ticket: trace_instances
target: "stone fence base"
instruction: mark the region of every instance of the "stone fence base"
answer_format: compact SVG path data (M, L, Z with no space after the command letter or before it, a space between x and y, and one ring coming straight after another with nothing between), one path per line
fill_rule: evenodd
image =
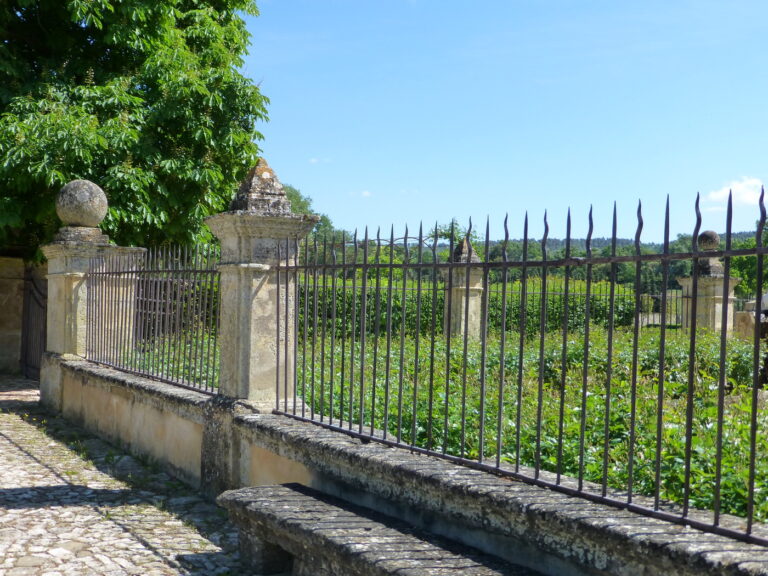
M338 432L264 412L246 402L216 398L127 375L78 360L48 354L45 361L41 401L89 429L154 460L213 497L227 488L297 482L344 500L394 516L426 530L548 574L585 576L598 574L678 576L708 574L749 575L768 574L768 549L631 513L460 466L446 461L371 442L366 443Z

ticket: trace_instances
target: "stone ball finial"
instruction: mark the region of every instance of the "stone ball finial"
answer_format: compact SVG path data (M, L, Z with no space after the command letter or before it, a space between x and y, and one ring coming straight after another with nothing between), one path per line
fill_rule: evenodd
M78 179L70 182L63 186L56 197L56 211L64 226L97 228L106 215L108 207L107 198L103 190L97 185L91 181Z
M720 239L718 234L713 231L709 230L701 233L698 237L698 244L700 249L704 251L714 251L718 249L720 243Z

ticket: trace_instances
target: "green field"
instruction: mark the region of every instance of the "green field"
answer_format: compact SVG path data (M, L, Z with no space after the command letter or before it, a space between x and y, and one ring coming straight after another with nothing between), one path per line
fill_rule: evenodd
M364 429L409 444L493 464L534 466L625 491L631 478L635 494L654 495L657 488L656 458L660 465L659 493L663 502L681 502L684 495L686 428L690 417L691 467L690 505L707 510L714 506L718 433L722 436L721 511L744 516L747 509L748 469L751 433L753 351L751 343L734 338L728 340L722 391L722 411L718 410L720 341L716 334L701 332L697 336L693 367L689 366L690 335L677 330L667 330L663 385L660 390L660 329L652 328L640 331L635 362L631 330L615 331L610 356L608 334L604 328L592 326L587 347L585 333L568 334L563 356L563 336L557 333L524 339L521 356L519 335L507 332L502 355L500 334L489 336L485 345L455 339L397 334L389 341L369 333L364 344L350 336L317 331L299 344L298 393L306 399L308 412L346 422L363 423ZM768 439L765 434L768 416L757 410L756 459L756 495L768 488ZM768 501L757 497L755 519L768 519Z

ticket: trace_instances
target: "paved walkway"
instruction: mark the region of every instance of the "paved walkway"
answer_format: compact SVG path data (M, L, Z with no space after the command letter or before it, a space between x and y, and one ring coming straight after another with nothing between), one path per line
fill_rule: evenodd
M231 575L248 574L241 567L237 550L237 534L224 512L160 471L144 465L120 450L72 426L60 418L48 415L39 408L37 382L0 376L0 576L100 576Z

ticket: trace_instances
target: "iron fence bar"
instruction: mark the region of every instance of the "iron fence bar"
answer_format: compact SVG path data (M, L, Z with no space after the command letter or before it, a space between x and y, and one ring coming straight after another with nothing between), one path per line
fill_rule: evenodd
M567 367L568 325L569 303L569 293L570 267L566 265L564 273L564 286L565 294L562 320L561 325L562 338L561 343L561 369L559 387L559 405L557 450L556 463L556 483L560 484L562 471L563 444ZM569 260L571 249L571 215L569 209L567 214L566 231L566 260Z
M446 302L446 308L444 314L444 330L446 346L445 349L445 389L443 407L444 416L443 421L443 443L441 451L443 455L447 455L449 432L449 408L451 388L451 356L452 332L451 328L453 319L452 318L453 304L452 306L453 286L453 277L454 267L450 266L447 269ZM450 229L449 250L449 254L452 255L455 249L455 222L452 220Z
M207 359L211 359L210 349L211 341L219 335L213 332L212 322L213 309L218 309L216 298L219 290L215 290L215 278L217 278L217 274L211 270L212 260L212 246L208 244L206 250L206 260L208 272L205 276L205 282L203 291L204 297L204 316L201 324L201 328L207 336L201 348L201 355ZM207 383L206 390L212 391L215 386L215 382L212 376L216 367L215 361L206 361L203 369Z
M291 246L291 238L285 238L285 260L284 283L285 287L284 306L283 312L285 329L284 340L284 349L283 390L284 404L286 411L289 400L289 394L291 397L290 401L294 402L296 397L295 378L295 352L292 358L290 352L295 346L296 335L295 328L295 311L291 307L291 267L294 259L298 253L294 250L297 240L292 241L295 245ZM294 322L291 321L291 313L294 312ZM295 329L292 337L291 333L291 328ZM279 276L281 270L277 269L277 275ZM279 348L279 339L276 344ZM278 263L282 260L278 257Z
M115 279L113 275L114 271L114 261L110 258L107 262L107 270L110 274L106 277L107 281L107 304L106 313L108 320L108 325L106 343L107 343L104 357L108 362L113 363L114 361L113 357L115 348L115 308L114 304L115 300Z
M107 276L105 274L105 298L106 306L104 306L103 313L107 317L106 327L107 325L104 350L102 356L106 362L113 363L110 352L114 349L114 345L113 341L114 335L114 309L112 302L114 297L113 290L113 282L112 273L114 264L109 257L105 258Z
M296 413L299 385L298 367L301 301L300 296L299 263L301 256L301 250L298 238L294 238L293 242L291 258L287 260L287 267L291 273L293 296L292 322L293 330L293 336L291 346L293 354L292 365L292 375L289 382L292 386L293 393L290 401L293 413ZM287 398L288 394L286 389L285 396L284 405L286 412L288 409L289 399Z
M542 285L540 297L540 313L539 324L540 328L539 343L539 370L537 384L536 430L535 453L534 460L535 464L535 476L538 480L541 464L542 417L543 403L544 382L545 364L545 329L547 318L547 254L546 243L549 231L546 212L544 218L544 235L541 243L542 257Z
M694 360L696 352L698 300L699 257L695 256L692 261L693 266L690 305L690 322L689 357L688 380L686 396L686 434L684 460L683 511L683 516L688 516L691 488L691 484L692 426L694 414L695 375L695 364ZM694 253L698 253L698 238L701 225L701 216L699 208L699 200L697 196L696 206L696 223L692 239L692 245Z
M336 322L337 318L336 314L337 302L337 277L335 273L331 273L331 328L330 333L331 342L330 373L331 377L330 381L329 414L329 422L333 423L334 405L335 361L336 355ZM336 259L336 255L335 234L331 239L331 260L335 265Z
M144 316L142 312L144 293L143 271L146 264L147 252L145 251L140 258L136 258L135 267L133 275L136 293L135 308L133 311L133 325L132 343L130 355L129 366L135 370L137 363L137 358L139 346L142 341Z
M434 237L432 245L430 249L432 262L432 276L431 327L430 329L433 336L430 341L430 357L428 407L427 432L427 445L428 449L432 449L434 440L433 436L434 432L434 399L436 349L436 343L437 339L434 337L437 333L438 282L438 268L434 265L437 261L437 247L438 227L436 222L434 230Z
M397 399L397 442L401 443L403 439L402 430L404 390L405 378L405 345L406 323L406 308L407 304L406 293L406 289L408 282L408 271L411 264L410 259L410 253L406 242L404 246L403 275L401 297L401 320L400 337L398 386ZM408 229L406 225L405 232L405 237L408 238Z
M283 243L278 240L276 244L278 265L275 271L275 410L280 410L280 338L282 334L280 331L280 314L282 310L280 306L281 302L280 295L280 276L281 268L280 264L282 261ZM283 400L284 406L288 401L288 383L286 380L283 384L285 391L283 395ZM288 251L286 247L285 252L285 256L286 268L288 265ZM288 318L286 318L286 337L288 334ZM286 237L285 244L290 241ZM287 296L287 287L286 289L286 298Z
M382 269L376 269L375 283L374 324L372 374L371 378L370 433L373 436L375 429L376 402L378 383L379 342L380 332L381 298L381 275ZM381 246L380 229L377 229L376 238L376 247L374 255L374 262L379 263L381 256Z
M663 289L661 296L661 320L659 346L659 360L656 424L656 445L654 479L655 486L654 491L654 510L659 510L661 493L661 465L663 442L665 394L666 340L667 310L667 290ZM666 197L663 251L666 255L669 251L670 220L669 203L669 196ZM663 261L662 266L662 287L667 288L669 277L669 261Z
M642 268L642 263L638 260L635 264L634 297L634 312L632 346L632 358L630 392L630 413L629 436L627 489L627 502L632 504L634 486L635 454L637 407L638 352L640 323L640 288ZM636 255L640 255L640 239L643 227L642 206L638 202L637 215L637 227L635 235L634 246Z
M184 251L185 255L183 261L178 264L184 266L183 278L185 275L190 286L181 285L185 292L184 305L184 314L176 318L181 324L180 333L184 340L184 351L191 356L191 370L184 370L180 365L177 370L185 372L186 379L195 378L197 361L196 352L196 321L198 305L196 290L198 275L197 269L199 265L198 256L198 250L190 251L185 246ZM188 305L191 309L191 315L187 310ZM176 355L183 351L179 350ZM191 269L189 268L191 259Z
M611 262L610 273L609 296L608 330L607 351L607 365L605 383L604 418L604 434L602 476L602 497L606 496L608 488L608 465L610 453L610 433L611 399L613 368L613 346L615 315L615 292L617 268L617 262ZM614 202L613 211L611 245L611 255L615 257L617 244L617 212L616 203Z
M312 304L313 308L312 321L311 361L310 396L310 413L314 418L316 407L317 354L318 342L318 311L320 294L318 290L318 249L317 238L316 234L313 238L312 252L314 265L312 271L313 276L312 295Z
M422 273L421 273L423 261L423 225L419 225L417 262L418 270L416 281L416 316L414 340L414 366L413 385L411 405L411 436L410 445L416 445L419 382L420 372L420 347L421 325L422 295Z
M579 434L578 490L583 490L585 466L585 443L587 416L587 403L589 368L590 332L592 265L592 263L587 264L584 327L582 365L582 379L580 404L581 408ZM586 252L588 261L592 254L591 242L594 227L592 213L592 207L590 206L588 221L588 231L586 241Z
M351 431L354 424L354 393L355 371L355 341L357 322L356 316L357 308L357 277L353 269L352 282L352 315L350 331L350 357L349 361L350 365L349 384L349 401L348 410L349 412L348 425ZM357 231L355 231L354 236L353 262L357 265L358 259L358 252Z
M341 366L339 400L339 425L342 426L344 415L344 408L346 396L345 394L346 358L346 327L342 327L341 332L341 353L340 362ZM341 244L342 256L342 263L344 266L342 274L342 318L346 318L347 302L347 285L345 272L346 268L346 232L342 232L342 240Z
M518 354L517 388L516 403L515 442L515 471L518 472L521 462L521 443L522 399L524 360L524 349L526 332L527 312L527 294L528 266L522 266L522 280L520 296L520 306ZM526 211L524 222L524 228L522 254L522 261L526 263L528 254L528 215Z
M164 306L166 323L166 329L172 336L163 338L163 351L162 364L167 367L172 379L178 379L184 381L184 375L178 362L179 354L182 348L187 349L188 339L185 332L186 326L182 325L181 312L182 304L187 298L185 281L188 274L182 266L182 262L187 258L187 252L186 247L178 246L170 249L171 254L170 273L165 280L165 286L170 288L175 294L173 301L175 306Z
M754 519L756 464L756 453L758 426L757 417L759 401L760 375L760 343L762 314L756 317L753 347L753 373L750 421L749 466L747 509L747 533L752 534ZM762 188L759 201L760 215L756 232L757 262L756 291L758 299L763 293L763 275L764 271L763 244L763 236L766 220L766 210L764 202L765 192Z
M717 411L715 449L715 482L713 500L713 524L717 526L720 522L721 489L722 473L722 449L725 403L726 375L727 334L728 318L728 300L731 264L730 257L726 257L724 261L723 282L722 286L724 301L721 307L721 316L718 383L717 400ZM731 248L732 204L732 195L729 193L726 216L726 252Z
M506 331L507 289L508 272L504 268L502 278L501 317L501 332L499 346L499 352L500 364L497 403L498 401L496 420L497 432L495 449L496 451L495 464L497 468L501 465L502 443L503 434L504 412L505 404L504 399L506 379ZM507 251L509 238L508 223L508 215L505 215L504 224L504 239L502 245L501 257L505 264L507 260ZM522 357L519 357L518 363L522 361ZM488 250L486 246L486 254L488 254Z
M386 348L385 367L384 390L384 397L383 430L384 438L388 438L389 430L390 381L391 369L392 337L392 312L393 290L394 262L394 250L395 246L394 233L394 226L391 225L389 245L390 246L388 276L386 316L387 314L386 335Z
M360 346L359 387L359 409L358 432L362 433L365 417L365 365L367 333L366 328L367 322L367 311L368 251L369 245L368 228L366 227L364 234L362 273L361 282L361 292L360 296L361 300L360 325Z
M309 282L309 276L311 272L309 268L305 267L303 272L304 288L304 302L302 352L302 396L301 412L303 417L306 412L307 369L307 341L309 338L309 303L310 299ZM304 260L305 264L309 262L309 242L304 242Z
M160 324L161 319L160 310L162 280L158 276L163 273L160 270L152 275L153 294L152 307L152 318L154 322L154 329L150 337L150 352L149 365L146 369L149 375L151 371L151 366L154 366L156 361L157 348L154 341L161 333ZM160 249L155 249L153 254L155 267L157 267L159 258L161 253ZM162 377L162 373L159 375Z
M128 298L133 306L124 306L124 326L125 350L124 354L125 362L128 366L133 366L133 361L136 345L136 335L135 328L138 293L137 270L139 266L140 259L136 254L132 254L127 257L128 263L128 272L126 275L126 281L128 288Z
M472 232L472 222L470 218L469 224L464 241L464 247L467 251L466 256L466 262L463 267L464 278L463 307L463 316L461 319L463 326L462 334L463 356L466 360L468 354L469 334L469 314L470 292L470 284L472 256L474 253L473 247L469 240ZM466 445L466 405L467 383L467 363L465 360L462 364L461 387L461 417L460 440L460 456L464 458Z
M480 398L479 423L478 461L483 463L485 454L485 444L484 440L485 430L486 400L486 383L487 353L488 298L488 280L489 270L485 267L483 271L480 328L481 357L480 370ZM489 252L490 236L490 223L488 218L486 222L484 252L483 259L487 260Z

